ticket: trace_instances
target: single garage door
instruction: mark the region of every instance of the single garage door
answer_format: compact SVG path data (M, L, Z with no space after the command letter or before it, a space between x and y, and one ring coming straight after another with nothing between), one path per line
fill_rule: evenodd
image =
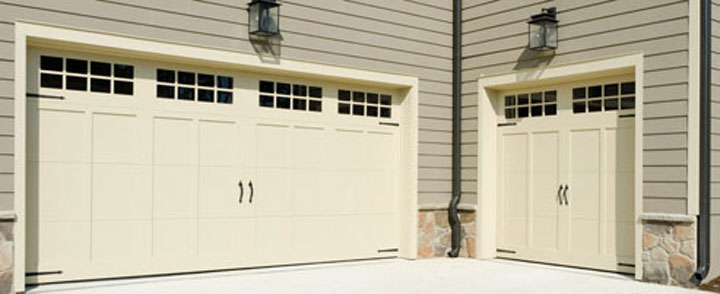
M26 263L29 283L36 283L223 269L258 266L396 256L398 244L398 202L401 176L402 133L398 123L404 118L396 90L296 78L245 73L214 68L33 48L28 55L28 239Z
M522 89L504 92L497 106L502 117L498 126L498 221L498 255L504 257L616 271L634 272L634 128L635 84L631 75L530 89Z

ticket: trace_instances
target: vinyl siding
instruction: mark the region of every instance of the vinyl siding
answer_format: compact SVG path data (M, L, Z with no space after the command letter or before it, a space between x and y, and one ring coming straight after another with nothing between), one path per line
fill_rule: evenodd
M482 75L502 74L543 65L556 65L615 55L643 51L645 56L644 115L644 212L687 213L687 178L688 8L688 0L635 1L631 0L608 1L604 0L556 0L552 1L530 0L504 1L465 0L463 14L463 114L464 150L477 150L477 79ZM559 31L559 47L553 56L548 58L526 49L527 39L527 20L530 15L539 13L541 9L552 6L558 7ZM464 153L464 170L469 171L463 174L463 186L476 186L476 152ZM471 198L476 198L475 189L464 191Z
M420 166L419 203L448 203L450 194L451 130L452 7L450 1L406 0L398 1L364 0L331 1L319 0L286 0L281 2L281 28L282 32L281 57L414 76L420 78L419 137L419 162ZM247 37L247 22L246 1L226 0L166 0L160 1L132 0L73 0L67 1L13 0L0 2L0 76L0 210L12 209L13 103L13 24L15 20L25 20L167 41L255 53Z
M712 108L711 113L712 118L711 129L712 134L711 145L711 203L711 238L710 271L709 278L720 276L720 171L720 0L714 0L712 7L712 26L711 30L712 36L712 41L711 45L712 53L711 60L712 64L711 81Z

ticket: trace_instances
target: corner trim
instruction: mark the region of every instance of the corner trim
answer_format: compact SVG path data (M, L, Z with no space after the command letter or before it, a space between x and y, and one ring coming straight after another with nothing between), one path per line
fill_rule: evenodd
M701 82L700 73L701 59L700 55L701 47L700 33L701 29L701 8L700 1L689 1L689 10L688 67L688 131L687 144L688 148L687 179L687 214L692 215L699 215L699 211L700 159L700 92Z

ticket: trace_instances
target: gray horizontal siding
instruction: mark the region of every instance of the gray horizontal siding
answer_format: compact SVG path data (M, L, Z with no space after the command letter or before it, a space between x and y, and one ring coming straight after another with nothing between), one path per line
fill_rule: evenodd
M420 79L419 140L420 168L419 203L445 204L449 200L451 151L448 145L451 141L451 94L452 12L450 2L421 0L396 1L364 0L332 1L314 0L281 0L282 57L415 76ZM160 40L235 50L250 53L255 52L248 40L246 2L231 0L180 0L158 1L130 0L74 0L70 1L10 0L0 2L0 80L0 177L0 210L12 208L12 160L13 120L12 116L13 78L13 22L20 19Z
M650 212L666 212L685 213L687 205L687 136L688 86L687 82L688 58L688 2L683 0L668 0L646 1L621 0L617 1L593 0L534 1L530 0L508 1L476 1L465 1L463 47L463 103L466 122L464 131L477 133L477 79L482 75L508 73L518 69L533 68L539 64L548 65L568 63L606 56L642 51L645 55L644 154L644 210ZM559 47L552 58L542 60L533 52L526 50L527 38L527 17L550 5L558 7L559 31ZM477 148L477 136L467 135L464 143L470 148ZM475 163L468 163L465 168L473 168ZM476 179L465 178L463 182L472 182Z

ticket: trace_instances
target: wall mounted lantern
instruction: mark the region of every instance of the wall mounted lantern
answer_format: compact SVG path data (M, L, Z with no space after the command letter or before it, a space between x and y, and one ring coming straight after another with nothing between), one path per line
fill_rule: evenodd
M557 12L555 7L543 9L540 14L532 15L528 22L529 26L529 49L540 51L553 50L557 48L558 28Z
M267 37L275 36L279 34L279 4L274 0L252 0L248 5L248 11L249 17L248 21L249 33L252 35Z

